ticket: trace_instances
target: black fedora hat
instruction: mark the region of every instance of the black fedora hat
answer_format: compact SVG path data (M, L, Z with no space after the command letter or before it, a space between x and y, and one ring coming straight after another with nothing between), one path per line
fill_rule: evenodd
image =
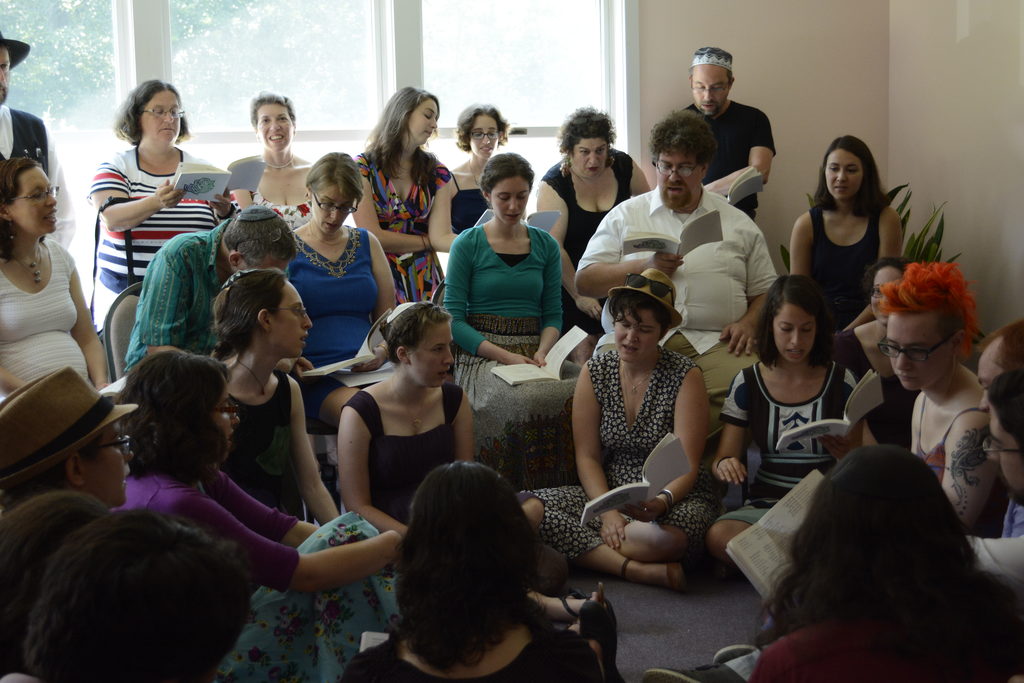
M10 67L14 68L27 57L31 49L28 44L20 41L4 38L1 30L0 33L0 47L6 47L8 51L10 59Z

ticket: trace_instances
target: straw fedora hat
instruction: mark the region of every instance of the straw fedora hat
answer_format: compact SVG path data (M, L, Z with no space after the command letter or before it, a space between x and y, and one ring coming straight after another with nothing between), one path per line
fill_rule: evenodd
M99 394L86 380L68 366L16 389L0 405L0 489L5 489L23 482L50 468L90 442L104 427L137 409L135 404L116 405L108 398Z
M675 287L670 278L660 270L653 268L648 268L638 275L633 273L628 274L624 285L614 287L609 290L609 298L619 291L632 291L641 293L655 300L669 312L670 318L670 327L677 327L682 321L681 315L675 307Z
M30 46L26 43L12 39L4 38L2 32L0 32L0 47L5 47L8 51L10 62L10 68L14 68L27 57L30 51Z

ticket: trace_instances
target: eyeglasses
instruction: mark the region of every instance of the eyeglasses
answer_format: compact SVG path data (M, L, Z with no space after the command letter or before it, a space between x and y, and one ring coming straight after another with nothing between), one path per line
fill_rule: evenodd
M713 95L717 95L725 91L728 86L722 85L715 85L710 87L704 86L694 86L690 89L695 93L702 95L709 92Z
M952 338L955 334L955 332L927 349L918 347L901 347L888 341L882 341L878 342L877 346L880 352L884 355L891 358L897 358L901 353L905 354L908 359L915 362L921 362L926 361L933 352Z
M314 201L322 211L328 214L337 211L344 215L354 214L357 210L357 206L345 205L329 202L320 202L315 192L313 192Z
M296 315L296 317L302 320L308 316L308 310L303 307L276 307L274 308L270 308L265 310L274 311L288 311Z
M125 435L113 441L95 445L96 450L108 447L113 447L118 449L121 453L123 457L128 458L132 455L133 451L132 446L132 437Z
M674 165L662 160L657 160L654 164L659 173L668 177L675 173L682 177L687 177L691 176L697 167L693 165L685 164Z
M870 294L871 298L876 298L874 299L882 298L883 294L882 293L881 286L877 285L873 285L871 289Z
M170 116L173 119L181 119L185 114L184 110L177 109L165 110L157 108L155 109L143 109L142 111L150 114L160 119Z
M496 140L499 136L498 132L471 131L470 134L471 138L478 141L486 138L492 141Z
M12 197L9 203L19 199L25 199L37 203L44 201L47 197L54 198L58 196L60 190L60 186L51 186L46 189L38 191L30 195Z
M627 274L625 282L626 286L638 289L649 287L651 294L659 298L667 296L672 292L671 288L667 285L658 281L650 279L643 275L630 273L632 274Z
M239 407L234 401L229 398L224 403L213 408L213 412L218 412L228 417L236 415L239 411Z
M984 437L982 444L982 450L986 453L998 453L1003 452L1020 453L1024 452L1021 448L1009 448L1005 447L992 436L991 435Z

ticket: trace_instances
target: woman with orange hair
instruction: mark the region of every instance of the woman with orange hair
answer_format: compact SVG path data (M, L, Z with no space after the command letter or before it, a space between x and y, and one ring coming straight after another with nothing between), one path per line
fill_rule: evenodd
M967 526L974 526L985 507L996 475L996 463L987 460L981 444L988 430L986 415L978 409L982 391L976 375L961 364L970 353L973 339L978 331L974 297L957 265L949 263L912 263L907 266L902 280L882 285L883 309L889 316L886 334L877 346L890 359L894 370L904 388L921 392L916 400L912 422L912 450L932 468L959 516Z

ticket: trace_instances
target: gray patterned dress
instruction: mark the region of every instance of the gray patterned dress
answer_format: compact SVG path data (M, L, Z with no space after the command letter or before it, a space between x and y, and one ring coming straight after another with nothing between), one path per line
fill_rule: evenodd
M647 456L664 435L673 430L675 403L684 375L697 366L685 356L663 349L661 356L653 371L634 424L630 427L627 423L619 372L619 357L617 351L611 351L589 361L588 366L601 414L599 429L606 477L610 488L642 480L642 468ZM589 499L581 486L564 486L533 491L545 504L545 514L539 530L542 540L573 560L602 544L600 522L597 518L584 527L578 522ZM689 538L684 562L691 566L703 553L705 531L721 512L721 502L714 493L710 475L702 467L689 494L675 503L667 515L658 522L682 529Z

